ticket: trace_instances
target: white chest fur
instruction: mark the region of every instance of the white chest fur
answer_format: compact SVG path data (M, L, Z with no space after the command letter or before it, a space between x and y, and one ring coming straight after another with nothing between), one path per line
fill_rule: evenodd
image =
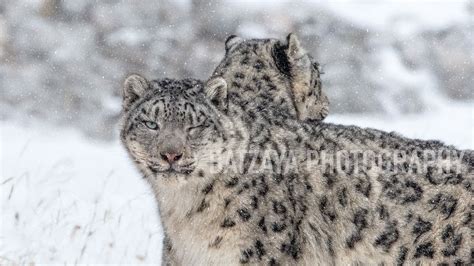
M160 214L164 229L172 244L172 248L173 257L179 265L227 265L238 264L240 252L239 242L240 236L237 227L233 230L222 228L221 224L226 214L223 204L224 192L219 193L215 192L206 196L206 210L199 212L197 210L204 199L202 189L206 183L201 180L194 180L193 179L171 184L160 184L159 187L154 187L157 198L159 204ZM166 180L157 183L168 182Z

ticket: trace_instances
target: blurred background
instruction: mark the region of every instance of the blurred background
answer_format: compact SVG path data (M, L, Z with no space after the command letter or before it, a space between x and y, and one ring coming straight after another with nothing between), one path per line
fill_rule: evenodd
M156 264L160 262L162 233L153 196L131 163L117 139L121 101L120 94L121 84L127 73L138 72L150 78L172 77L177 78L191 77L206 79L224 56L224 41L231 33L246 38L284 38L290 32L296 32L304 46L323 67L323 88L331 100L330 113L326 121L372 127L389 131L394 130L411 138L438 139L462 149L474 149L474 1L466 0L427 1L397 0L386 1L364 0L313 1L161 0L1 0L0 9L0 264L55 263L136 263Z
M40 121L50 124L77 128L89 136L110 139L117 134L115 128L120 110L120 93L121 82L126 74L132 72L142 73L149 77L192 77L207 79L224 54L223 41L232 33L247 38L284 38L290 32L296 32L309 52L321 63L324 73L323 86L331 101L331 114L358 113L390 116L423 112L444 100L465 102L474 100L473 82L474 78L474 5L472 1L391 1L337 1L333 2L303 1L161 0L120 1L116 0L2 0L0 6L0 120Z

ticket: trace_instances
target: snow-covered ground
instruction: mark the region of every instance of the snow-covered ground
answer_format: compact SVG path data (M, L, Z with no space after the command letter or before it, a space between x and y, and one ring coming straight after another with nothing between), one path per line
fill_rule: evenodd
M93 142L80 136L75 132L62 129L31 127L23 127L2 123L1 128L1 167L0 190L1 213L0 236L0 265L13 261L21 264L32 263L155 263L160 260L162 235L153 195L129 161L125 152L118 142L111 144Z
M43 128L39 125L26 127L3 122L0 124L1 136L1 165L0 188L1 215L0 234L0 264L19 263L111 263L156 264L160 261L162 233L153 196L147 186L128 159L124 150L117 141L112 143L95 142L84 138L74 131L52 128ZM397 131L409 137L428 139L439 139L458 148L474 149L474 110L471 104L461 104L457 103L427 114L399 117L391 119L354 116L330 116L327 121L373 127L390 131Z

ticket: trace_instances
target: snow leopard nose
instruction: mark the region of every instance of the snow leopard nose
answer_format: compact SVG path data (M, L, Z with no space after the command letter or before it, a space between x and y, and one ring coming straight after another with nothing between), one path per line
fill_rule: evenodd
M183 154L184 153L170 152L163 152L165 153L160 153L162 159L166 161L170 164L171 164L181 159Z

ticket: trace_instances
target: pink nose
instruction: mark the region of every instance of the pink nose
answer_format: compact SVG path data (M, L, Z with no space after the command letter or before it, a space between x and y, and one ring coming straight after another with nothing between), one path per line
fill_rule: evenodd
M177 161L181 158L183 154L181 153L176 153L167 152L163 153L160 153L162 159L166 161L171 164Z

